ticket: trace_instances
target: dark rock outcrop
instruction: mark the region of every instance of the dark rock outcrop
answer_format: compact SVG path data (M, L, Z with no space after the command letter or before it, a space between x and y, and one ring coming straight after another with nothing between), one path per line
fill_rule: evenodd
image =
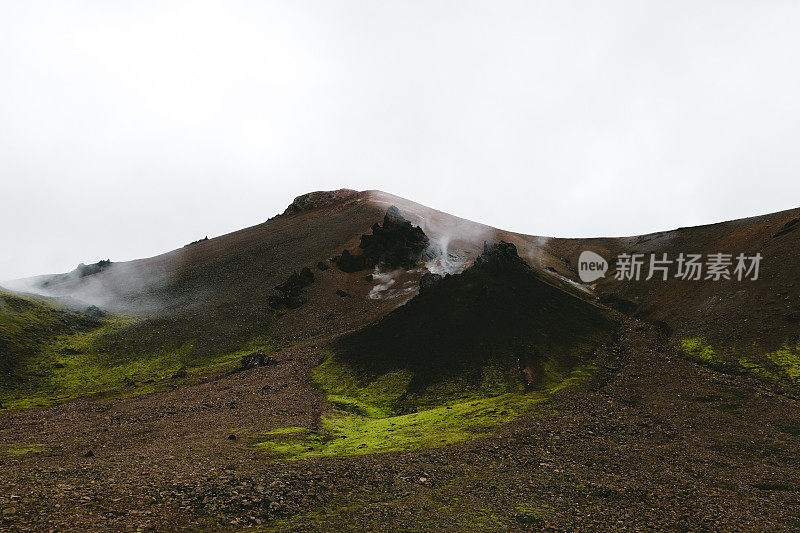
M299 273L296 271L291 274L287 281L275 287L279 291L287 293L296 293L312 283L314 280L314 274L308 267L304 267Z
M94 305L91 305L85 309L84 314L91 318L101 318L105 316L105 313L101 309Z
M372 226L372 234L366 234L362 235L359 247L363 252L359 255L352 254L346 249L336 260L337 265L343 272L353 272L373 268L380 265L390 268L413 268L421 261L430 258L429 245L429 240L421 228L413 225L406 219L395 206L391 206L387 211L382 224L377 223Z
M797 230L798 227L800 227L800 217L788 221L782 226L778 232L773 235L774 238L776 238L787 234L793 231Z
M441 275L429 272L426 272L420 280L420 293L428 289L433 286L440 281L443 277Z
M347 250L343 250L342 254L334 260L341 271L350 273L370 268L367 264L366 257L363 255L356 255L352 254Z
M318 191L309 193L296 197L290 205L286 209L282 215L289 215L303 212L322 207L341 201L356 195L358 192L350 189L341 189L333 191Z
M112 263L109 258L105 260L101 260L96 263L88 265L82 264L84 263L79 264L75 271L79 277L84 277L98 273L110 267Z
M93 275L101 272L111 267L113 263L108 259L101 260L96 263L87 265L81 262L73 271L68 273L49 276L37 283L37 286L44 288L50 287L58 284Z
M304 288L314 282L314 274L308 267L304 267L300 272L294 271L285 282L275 287L279 294L269 297L269 304L272 308L277 309L283 308L294 309L304 304L308 300L303 296Z
M518 256L517 249L514 244L502 241L491 244L485 241L482 254L475 261L475 267L479 268L484 271L494 274L513 272L530 272L532 269L527 263Z
M183 247L186 247L198 244L209 240L208 236L205 236L204 238L190 242Z
M241 361L240 368L243 370L277 364L277 361L268 354L260 351L241 356Z

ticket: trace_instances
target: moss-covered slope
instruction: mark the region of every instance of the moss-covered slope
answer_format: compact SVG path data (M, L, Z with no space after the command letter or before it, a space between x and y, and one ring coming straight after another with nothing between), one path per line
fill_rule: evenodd
M175 383L214 366L237 363L243 354L271 349L271 340L268 335L268 323L263 325L261 333L246 339L230 338L225 346L218 347L195 337L177 338L160 332L159 322L118 315L92 316L66 307L57 300L0 291L0 408L21 408L47 405L93 393L115 393L132 394L150 391L169 383Z
M710 345L705 338L693 338L681 339L681 349L685 355L697 362L715 369L732 374L742 374L754 376L780 389L796 391L800 388L800 343L793 343L787 342L776 350L766 352L755 344L752 349L748 350L742 348L738 349L720 344Z
M97 318L65 309L52 300L30 296L23 296L0 290L0 387L11 387L24 381L24 366L45 346L61 335L90 331L100 326L101 322Z
M366 328L343 338L333 346L332 353L313 376L327 390L347 396L372 395L371 403L395 413L410 412L421 406L441 404L444 399L516 392L542 387L561 380L566 373L587 362L595 348L610 338L615 322L607 310L560 288L545 275L533 269L518 256L513 244L502 243L487 248L471 268L458 275L448 276L428 286L406 304Z
M321 363L311 374L311 379L326 392L335 409L323 416L318 428L281 428L263 435L257 446L289 459L320 455L349 455L437 446L493 433L531 407L546 400L550 393L585 379L591 372L592 355L597 347L611 339L616 323L611 312L562 288L519 258L513 245L504 243L487 248L472 267L460 274L424 284L425 288L416 298L364 329L346 336L332 346Z

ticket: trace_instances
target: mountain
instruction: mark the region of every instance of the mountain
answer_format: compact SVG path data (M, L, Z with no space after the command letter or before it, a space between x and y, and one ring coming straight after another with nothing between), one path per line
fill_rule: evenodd
M181 350L189 346L200 365L227 351L233 351L268 331L274 347L363 327L408 300L415 293L423 268L386 269L369 282L362 276L337 268L319 269L318 262L335 267L334 260L344 252L357 250L363 235L371 236L372 226L382 220L392 205L423 233L433 255L425 261L427 269L440 273L460 271L480 255L484 242L506 241L515 245L521 257L545 277L559 283L573 282L607 305L667 329L682 348L699 353L714 353L709 361L732 372L752 370L780 384L800 375L798 326L800 322L800 254L800 209L723 223L634 237L587 239L563 239L515 234L467 221L382 192L343 190L311 193L298 197L281 215L259 225L216 238L200 241L159 256L134 262L82 265L71 274L35 279L36 289L50 296L68 296L105 309L143 318L107 336L104 349L126 356L159 350ZM681 253L707 256L717 253L763 255L758 280L684 280L674 277L675 264L667 280L645 280L650 256L677 259ZM611 261L622 253L644 255L641 280L616 280L611 271L590 287L580 284L577 267L582 250L592 250ZM276 294L275 287L303 268L314 272L315 281L302 290L309 303L275 319L268 300Z
M104 520L108 529L139 528L144 508L151 527L215 531L254 526L277 530L375 529L388 521L403 530L612 529L615 523L635 528L792 528L800 419L796 397L800 380L800 210L635 237L567 239L515 234L455 217L383 192L340 190L299 195L284 212L248 229L190 243L166 254L130 262L100 261L65 273L20 280L0 290L0 460L12 467L0 477L0 486L20 497L0 499L4 524L15 528L91 530ZM586 283L581 280L581 256L587 250L606 263L605 275ZM698 254L705 269L698 280L676 277L680 255ZM730 253L729 279L706 279L710 259ZM757 280L753 271L739 280L734 270L737 254L761 258ZM643 260L639 280L616 275L632 255ZM659 270L648 280L650 258L669 261L665 280Z

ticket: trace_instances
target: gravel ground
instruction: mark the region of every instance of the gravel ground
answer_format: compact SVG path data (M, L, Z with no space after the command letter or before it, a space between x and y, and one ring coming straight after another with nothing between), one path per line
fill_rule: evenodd
M292 425L314 427L327 404L322 394L308 385L304 377L320 356L322 341L278 352L279 364L211 379L187 387L125 399L86 399L50 408L0 414L0 442L19 447L40 445L28 453L0 457L0 529L11 531L94 531L237 530L248 527L279 531L343 530L452 531L476 530L727 531L788 531L800 529L800 411L797 400L776 394L745 378L722 375L680 358L650 326L631 320L626 323L616 344L598 353L599 372L591 382L562 392L493 436L429 450L276 463L250 446L255 435L270 428Z

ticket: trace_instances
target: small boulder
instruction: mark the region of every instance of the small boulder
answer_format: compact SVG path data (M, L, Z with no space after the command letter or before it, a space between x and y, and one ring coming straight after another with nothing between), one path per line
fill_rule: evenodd
M275 309L287 308L288 309L294 309L299 307L307 301L303 295L305 287L314 282L314 274L308 267L304 267L300 272L294 271L285 282L275 287L279 294L268 297L269 306Z
M268 354L260 351L256 351L241 357L241 368L242 370L278 364L276 360Z
M304 267L300 272L294 271L285 282L275 287L278 291L289 294L297 294L304 288L314 282L314 275L308 267Z

